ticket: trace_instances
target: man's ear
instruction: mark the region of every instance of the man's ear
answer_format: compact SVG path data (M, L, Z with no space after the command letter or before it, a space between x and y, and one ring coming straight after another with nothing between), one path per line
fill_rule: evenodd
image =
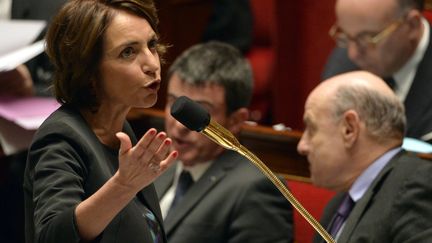
M360 132L360 120L359 116L357 112L353 110L347 110L343 115L341 126L342 135L344 143L346 148L351 148L355 144L358 139Z
M418 10L414 9L411 9L406 16L406 23L408 24L410 28L409 37L412 38L419 38L420 35L421 37L422 31L422 23L421 18L422 20L422 15Z
M249 117L249 110L246 108L240 108L238 109L229 115L227 122L227 129L231 131L234 134L238 134L240 131L243 124Z

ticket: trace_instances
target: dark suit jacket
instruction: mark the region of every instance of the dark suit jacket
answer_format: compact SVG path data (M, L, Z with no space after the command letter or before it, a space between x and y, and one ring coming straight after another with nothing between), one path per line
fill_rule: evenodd
M213 40L217 40L228 43L236 47L243 53L247 53L251 47L253 34L253 19L252 12L249 0L219 0L217 1L212 1L213 5L212 12L206 27L203 33L202 41L205 42Z
M394 243L403 242L412 242L421 243L432 242L432 162L419 159L419 158L402 150L386 165L373 182L364 195L356 204L346 221L345 227L342 230L338 243L353 242L390 242ZM329 203L324 212L321 222L325 229L328 227L332 218L341 202L342 198L342 194L338 194ZM313 242L324 242L320 236L316 236Z
M248 161L234 152L228 151L218 157L204 174L187 192L182 199L168 215L164 222L169 243L268 243L291 242L293 237L292 214L292 209L289 203L269 180L256 168ZM156 189L160 198L165 193L172 183L175 170L174 166L155 182Z
M432 40L430 38L427 49L421 62L420 62L413 81L404 103L406 111L407 121L407 128L406 137L419 138L426 134L432 132L432 53ZM335 48L329 58L323 72L322 77L323 80L338 74L359 69L349 60L346 49L340 48ZM432 142L431 140L427 142Z
M116 171L118 167L118 151L110 149L101 143L82 117L77 111L66 106L62 106L49 117L38 130L30 147L24 179L26 228L26 242L56 243L79 242L79 237L75 223L74 214L75 206L96 192ZM112 221L94 242L122 242L135 243L152 242L146 219L143 214L143 207L146 207L154 213L161 226L163 223L156 193L152 184L140 191L137 195ZM137 142L129 125L126 122L124 130L131 138L134 144Z
M13 19L18 19L39 20L44 20L49 22L52 16L54 16L59 9L67 0L13 0L12 3L12 15L11 15Z

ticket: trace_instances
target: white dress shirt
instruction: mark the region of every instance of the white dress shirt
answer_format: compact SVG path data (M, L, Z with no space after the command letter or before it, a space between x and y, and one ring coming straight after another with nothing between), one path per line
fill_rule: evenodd
M199 163L191 167L184 167L180 160L176 165L176 169L172 185L162 197L160 201L160 206L162 214L162 216L165 220L166 215L167 215L173 201L174 200L175 192L178 182L179 177L182 171L185 170L189 171L191 175L194 182L198 181L204 173L205 173L212 163L212 161L202 162L204 163Z

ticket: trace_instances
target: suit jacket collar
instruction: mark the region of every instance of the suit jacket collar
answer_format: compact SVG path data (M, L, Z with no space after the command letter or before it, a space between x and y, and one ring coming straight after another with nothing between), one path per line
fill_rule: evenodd
M342 232L338 240L338 243L350 242L348 241L354 231L359 221L361 220L362 216L372 201L371 200L379 189L382 183L393 169L396 163L402 155L407 153L403 150L392 158L389 163L385 166L379 174L366 192L360 200L356 204L349 216L344 227Z
M176 170L176 164L167 169L162 175L160 175L158 179L154 182L156 189L159 201L160 201L165 194L171 186L173 183L174 178Z
M236 166L236 161L232 158L234 158L235 152L231 151L226 151L214 160L212 164L199 180L191 187L185 195L182 201L177 205L176 210L172 211L166 216L165 221L165 229L168 236L182 220L205 196L211 190L223 179L227 172ZM167 176L171 176L171 179L167 180L169 182L164 182L161 186L161 191L166 191L172 183L173 178L174 174L174 170L170 170L170 172Z

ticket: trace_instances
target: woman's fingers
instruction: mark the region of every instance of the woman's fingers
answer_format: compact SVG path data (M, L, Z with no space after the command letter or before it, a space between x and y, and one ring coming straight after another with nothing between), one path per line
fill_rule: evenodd
M162 160L160 164L159 163L161 173L162 172L164 171L169 167L170 167L177 158L178 156L178 151L172 151L165 160Z
M163 132L159 132L155 137L147 147L143 153L141 155L139 159L146 163L151 161L149 160L152 160L159 150L159 148L163 146L164 142L167 138L166 134Z
M167 158L168 154L170 153L171 149L172 140L170 138L166 138L158 149L154 157L154 159L161 161Z
M119 169L120 175L124 182L134 187L140 188L149 184L171 165L178 156L178 151L171 151L172 140L163 132L157 133L156 129L150 129L138 142L133 148L131 141L127 134L120 132L116 134L116 135L120 141L119 160L120 160Z
M131 141L128 135L122 132L117 132L119 133L116 133L117 138L120 140L120 144L119 155L122 155L126 153L131 149L132 145Z
M155 172L159 171L161 169L160 167L160 163L167 158L168 155L171 150L171 146L172 142L170 138L165 138L165 139L160 145L156 152L154 153L152 159L151 157L148 163L149 167Z
M158 134L156 129L152 128L146 132L132 149L132 153L138 157L136 158L140 158L148 149L148 147L159 134Z

